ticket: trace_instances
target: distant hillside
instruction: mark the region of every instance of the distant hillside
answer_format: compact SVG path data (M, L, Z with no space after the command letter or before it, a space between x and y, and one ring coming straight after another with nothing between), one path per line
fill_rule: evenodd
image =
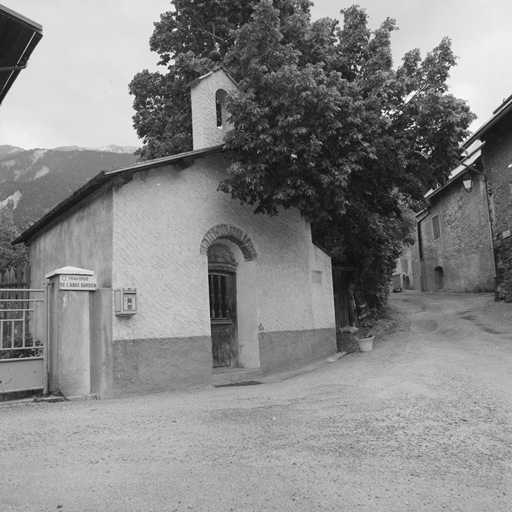
M90 151L107 152L116 153L133 154L138 148L130 146L129 147L123 146L119 146L111 144L111 145L95 148L90 148L75 146L65 146L54 148L54 150L65 151Z
M22 151L26 151L23 149L18 147L7 145L0 145L0 158L2 158L7 155Z
M133 165L137 160L132 152L124 152L124 148L116 146L109 146L100 150L92 150L84 148L40 149L25 150L11 146L0 145L0 209L10 203L14 206L14 221L18 227L23 228L26 224L37 220L91 178L103 170L111 170ZM136 148L125 148L130 151Z

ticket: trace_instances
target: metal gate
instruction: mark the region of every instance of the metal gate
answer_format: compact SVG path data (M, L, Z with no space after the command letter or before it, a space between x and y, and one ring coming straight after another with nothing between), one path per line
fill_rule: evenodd
M0 394L27 391L41 391L46 395L48 391L48 312L47 289L10 289L0 289Z

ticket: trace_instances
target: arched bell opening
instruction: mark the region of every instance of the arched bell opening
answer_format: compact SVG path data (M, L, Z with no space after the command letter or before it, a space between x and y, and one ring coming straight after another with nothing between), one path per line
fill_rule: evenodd
M228 114L226 106L228 93L222 89L218 89L215 96L216 110L216 127L221 128L228 129L227 117L228 119Z

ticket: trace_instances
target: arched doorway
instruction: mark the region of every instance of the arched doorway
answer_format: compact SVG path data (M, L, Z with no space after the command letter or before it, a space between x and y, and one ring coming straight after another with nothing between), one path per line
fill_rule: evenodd
M258 296L257 251L249 235L240 228L227 224L218 224L210 229L203 237L200 247L200 254L207 258L208 270L208 290L210 294L210 320L212 341L212 355L215 350L214 363L215 368L260 368L258 305ZM230 304L229 318L216 318L211 314L215 309L215 297L226 296L226 289L229 300L224 300L225 304ZM222 300L217 299L217 310L225 315L226 307L222 308Z
M444 272L442 267L440 266L439 266L434 269L435 276L434 274L435 282L435 286L436 290L442 290L444 287Z
M210 315L213 367L215 368L224 367L233 368L238 366L238 351L236 289L236 275L237 263L233 254L227 246L220 243L215 243L208 248L208 271Z

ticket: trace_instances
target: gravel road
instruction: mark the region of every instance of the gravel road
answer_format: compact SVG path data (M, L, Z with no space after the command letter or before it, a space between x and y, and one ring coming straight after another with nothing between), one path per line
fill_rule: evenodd
M299 374L265 379L261 385L201 389L183 393L165 393L112 400L0 405L0 511L156 511L405 511L512 511L512 330L509 305L493 305L490 295L420 294L407 292L392 295L392 304L407 316L407 330L376 339L373 352L351 354L335 362L310 367Z

